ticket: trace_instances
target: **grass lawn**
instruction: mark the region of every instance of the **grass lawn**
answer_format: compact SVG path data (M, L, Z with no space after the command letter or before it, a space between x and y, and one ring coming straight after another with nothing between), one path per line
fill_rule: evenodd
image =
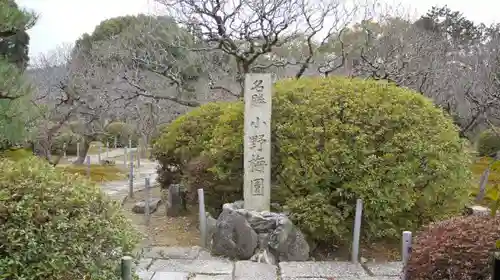
M472 166L471 171L472 171L474 180L471 189L471 199L475 199L476 196L479 191L480 186L479 185L480 179L483 173L487 169L488 165L494 160L491 158L485 157L481 157L476 160ZM488 181L486 190L496 189L500 189L500 161L496 161L498 162L494 163L490 170L490 173L488 177ZM485 199L483 204L486 206L491 202Z
M97 154L99 151L99 146L100 144L102 148L101 149L102 153L105 153L106 149L105 143L104 145L103 143L96 141L92 142L91 141L90 146L88 152L88 154Z
M116 166L100 165L94 164L90 166L90 180L95 182L100 183L118 180L122 180L127 178L126 174L123 170ZM74 174L79 174L83 176L87 176L87 165L76 165L70 164L68 165L58 165L57 168L59 168L66 172Z
M109 159L118 160L123 160L124 155L122 154L115 157L109 157ZM151 153L149 149L145 154L145 156L141 156L141 159L148 159ZM133 151L132 154L134 158L135 160L138 153L136 152L138 151ZM129 153L128 151L127 156L130 157L130 152Z

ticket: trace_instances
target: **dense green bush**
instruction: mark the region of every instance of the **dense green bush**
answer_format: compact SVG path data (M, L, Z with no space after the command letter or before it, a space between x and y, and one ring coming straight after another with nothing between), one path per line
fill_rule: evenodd
M467 201L470 157L463 149L463 143L450 119L426 98L414 92L382 82L342 78L306 78L298 80L279 81L274 88L272 119L272 201L280 203L292 213L291 218L311 237L319 241L344 241L350 238L356 198L364 200L364 238L399 237L402 230L410 230L460 210ZM194 177L202 176L202 186L209 189L206 196L208 207L220 208L222 200L242 198L243 152L243 103L237 102L218 109L212 118L206 116L206 105L183 116L167 128L155 147L158 155L183 154L183 161L178 164L180 177L189 186ZM169 165L168 159L163 166Z
M0 152L0 160L7 159L14 161L19 161L24 159L33 157L33 153L30 149L24 148L11 148L11 149Z
M117 140L117 147L128 147L129 143L129 138L132 142L133 148L137 145L139 138L135 130L131 125L121 122L112 122L106 126L105 130L105 134L103 136L100 140L104 143L108 142L111 148L114 144L115 136Z
M66 154L69 155L76 155L77 153L77 143L81 140L81 136L77 134L67 130L66 131L62 131L54 140L51 149L52 154L54 154L63 155L64 151L64 144L66 144Z
M500 152L500 138L492 129L488 129L488 130L483 131L480 136L478 143L478 152L480 156L494 156L496 152ZM496 131L500 132L500 128L497 128Z
M234 105L227 103L220 102L218 103L210 103L197 108L173 121L171 124L163 128L161 136L156 139L153 144L153 155L159 162L161 166L158 179L162 186L166 187L173 183L180 183L182 178L182 174L187 172L196 166L203 163L206 159L201 157L201 153L205 150L212 137L213 128L224 111ZM196 182L192 182L189 198L194 201L196 197L194 194L198 185ZM210 193L206 198L214 204L222 200L215 197L215 202ZM195 176L189 177L184 176L185 180L196 181ZM203 170L208 166L204 166ZM206 188L208 192L210 188ZM205 182L210 184L210 181Z
M487 216L479 216L457 217L431 225L418 234L414 242L410 259L408 263L408 268L407 279L431 280L440 279L487 279L491 276L490 261L491 250L495 248L496 241L500 239L500 217Z
M120 279L118 271L120 259L123 255L130 253L138 240L137 234L122 213L118 204L112 201L100 191L99 187L80 177L55 169L42 160L33 157L25 160L15 162L5 159L0 161L0 279L100 279L104 280Z

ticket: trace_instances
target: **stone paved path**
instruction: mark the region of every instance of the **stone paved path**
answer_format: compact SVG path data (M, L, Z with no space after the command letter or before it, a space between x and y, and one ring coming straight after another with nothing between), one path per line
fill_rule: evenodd
M206 251L198 247L187 248L173 247L156 247L145 253L144 258L137 263L136 272L142 280L279 280L393 280L400 279L401 263L397 262L384 264L368 264L364 269L361 265L348 262L283 262L276 266L248 261L232 261L222 258L212 256Z

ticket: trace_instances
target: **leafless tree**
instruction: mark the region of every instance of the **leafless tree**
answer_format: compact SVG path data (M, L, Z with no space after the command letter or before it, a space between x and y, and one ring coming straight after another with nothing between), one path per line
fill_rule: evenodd
M54 138L62 127L66 127L81 137L80 157L75 161L75 165L83 163L92 141L98 140L103 133L106 125L117 110L122 109L123 97L115 94L106 87L109 73L107 68L102 66L90 56L70 46L57 49L48 55L41 56L37 60L37 69L32 71L36 81L36 93L33 100L43 114L39 121L38 136L36 142L36 149L39 155L47 159L51 158L51 150Z
M280 0L262 1L240 0L235 1L223 0L155 0L167 7L170 16L175 19L178 24L192 31L199 41L199 46L188 46L176 45L194 53L222 53L231 58L235 65L235 79L239 90L225 89L236 97L243 97L243 85L244 75L251 72L267 72L273 68L281 68L293 65L298 66L296 77L300 77L310 65L319 48L334 36L339 34L340 30L350 23L359 9L359 3L352 1L333 0L321 1L296 0L288 1ZM290 44L300 38L304 39L307 51L292 61L283 56L275 56L272 51ZM314 40L322 36L318 45ZM212 81L212 86L217 87L217 81Z
M79 106L79 97L72 94L68 94L68 90L65 85L70 78L67 66L70 57L71 47L67 45L63 45L45 54L39 55L33 63L34 68L28 71L28 73L34 86L34 91L32 103L38 112L36 136L33 142L34 148L34 152L38 155L50 161L52 158L51 151L54 138L63 126L67 124L72 118L74 118Z
M384 19L376 24L364 24L360 33L364 39L354 66L354 75L390 81L400 86L410 88L434 100L436 104L452 115L459 126L461 136L465 137L479 125L484 124L484 117L486 113L491 114L498 109L499 99L497 92L496 76L498 64L494 62L498 56L493 42L486 44L482 42L468 47L466 52L463 47L452 44L447 38L420 28L408 19L391 17Z

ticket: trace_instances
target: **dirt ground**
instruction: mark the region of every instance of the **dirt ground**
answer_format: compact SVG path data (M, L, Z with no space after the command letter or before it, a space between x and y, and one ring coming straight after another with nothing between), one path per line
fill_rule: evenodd
M189 211L188 215L174 218L166 216L165 202L166 198L159 187L151 188L151 197L156 198L163 197L162 202L157 211L151 214L149 228L146 224L146 219L144 214L137 214L131 211L136 202L146 199L144 190L136 192L133 198L128 198L126 202L123 206L126 214L131 220L133 224L145 237L141 245L142 247L151 246L179 246L183 247L200 245L200 234L197 227L198 223L198 212L196 208L194 211Z
M128 199L124 206L125 213L129 217L136 228L146 236L140 247L155 246L182 246L195 246L200 244L200 234L197 228L198 222L198 210L193 208L187 216L174 218L166 216L165 202L163 202L157 211L151 215L150 226L146 227L146 220L144 214L135 214L132 210L135 203L141 200L145 199L145 191L140 191L135 194L134 198ZM361 244L360 249L360 255L367 260L379 262L390 261L399 259L401 247L400 243L383 244L379 243L377 244ZM325 248L316 249L312 255L316 260L350 260L350 247L336 248ZM159 187L156 187L151 190L151 196L156 198L163 197L163 201L166 201L165 195L163 195Z

